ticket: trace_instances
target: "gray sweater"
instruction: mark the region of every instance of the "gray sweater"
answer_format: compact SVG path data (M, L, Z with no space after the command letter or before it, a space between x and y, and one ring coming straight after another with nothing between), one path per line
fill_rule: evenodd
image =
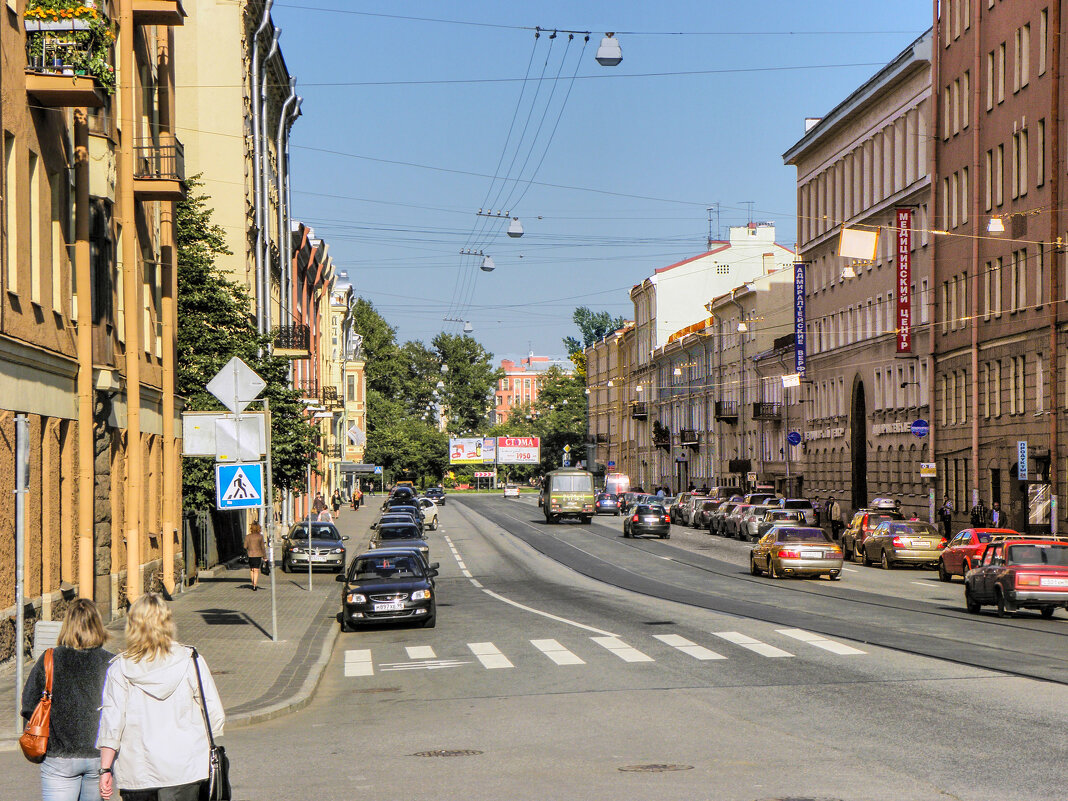
M115 655L101 648L82 650L59 646L54 649L53 687L49 737L46 757L94 758L100 755L95 743L99 722L103 686L109 663ZM45 687L44 655L33 667L24 688L22 698L22 716L29 720Z

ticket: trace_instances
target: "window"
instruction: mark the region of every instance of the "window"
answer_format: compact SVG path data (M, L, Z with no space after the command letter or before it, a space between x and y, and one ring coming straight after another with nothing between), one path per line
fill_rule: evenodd
M964 167L961 173L960 200L960 221L962 225L967 224L969 219L968 206L969 208L969 171L967 167Z
M1012 258L1011 280L1012 296L1011 302L1012 306L1011 311L1023 311L1027 306L1025 273L1027 268L1027 249L1013 251Z
M956 283L958 279L954 278L948 285L949 289L949 302L950 330L956 330L958 323L958 291Z
M1003 205L1004 199L1003 191L1004 187L1004 144L999 144L995 150L994 155L994 201L995 205L999 206Z
M929 287L928 278L921 279L920 292L920 319L921 323L927 323L929 320Z
M1046 72L1046 56L1048 44L1048 9L1044 9L1040 12L1039 23L1039 62L1037 74L1041 76Z
M1045 179L1045 120L1041 119L1037 123L1036 162L1036 187L1040 187L1044 185Z
M28 205L29 219L29 255L30 277L30 299L32 303L39 305L41 301L41 243L40 195L41 189L39 159L38 155L31 151L28 157L29 179L29 201Z
M5 254L6 258L5 287L8 292L18 293L18 258L17 235L18 227L15 137L5 131L4 136L4 192Z
M66 258L66 245L64 225L64 213L65 207L63 189L60 172L51 172L48 177L50 191L51 285L51 300L53 312L62 313L63 308L62 275L62 271Z
M1015 376L1013 384L1013 395L1015 396L1016 414L1023 414L1025 410L1025 385L1026 371L1025 373L1026 360L1026 356L1018 356L1013 358Z
M952 425L957 423L956 415L957 409L957 373L954 371L948 375L948 388L945 403L948 408L949 414L948 423Z
M1006 43L1001 43L998 48L997 52L996 81L996 99L999 104L1004 101L1006 69Z
M961 80L961 129L967 129L969 125L970 109L970 71L965 71Z
M941 327L943 335L948 331L950 314L949 309L949 300L950 296L949 289L949 282L945 280L942 284L940 309L941 313Z
M987 74L985 98L986 100L986 108L988 111L992 110L994 103L994 95L995 81L994 77L995 69L995 58L994 51L990 51L987 55Z
M952 103L952 132L955 136L960 130L960 122L961 100L960 91L961 87L959 78L952 83L952 93L951 97Z
M951 95L951 91L949 85L944 89L943 106L943 133L944 139L949 140L951 133L952 108Z
M1027 153L1028 139L1026 130L1022 130L1013 134L1012 143L1012 156L1011 191L1013 198L1025 196L1027 192Z
M993 377L993 391L994 395L993 408L993 413L995 417L1000 417L1002 413L1002 399L1001 395L1002 373L1002 362L999 360L992 363Z
M1022 71L1022 29L1018 28L1014 34L1014 50L1013 73L1013 93L1018 92L1021 87Z
M966 423L968 418L967 413L967 403L970 396L967 374L967 370L962 370L958 381L959 393L959 406L960 412L958 421L962 424Z
M1043 357L1041 353L1037 353L1035 357L1035 408L1036 412L1040 412L1044 411L1044 384L1045 382Z
M981 409L984 418L990 418L990 371L988 363L980 366L980 379L979 386L981 393L982 402Z
M983 275L984 280L983 283L984 287L983 296L983 318L989 321L992 307L992 262L986 262Z
M943 178L942 205L942 215L943 227L947 229L951 227L950 220L950 209L952 196L949 177Z
M958 173L954 173L951 177L949 189L949 227L953 228L957 227L959 217L958 213L960 192L960 182Z
M998 257L992 268L991 279L993 291L992 296L992 310L995 316L1000 317L1003 311L1002 300L1002 277L1003 257Z
M1044 246L1040 244L1037 249L1034 271L1035 279L1035 290L1034 294L1036 307L1041 308L1045 301L1045 281Z
M1020 35L1019 55L1020 69L1020 88L1027 86L1029 82L1030 60L1030 24L1028 23L1021 28Z

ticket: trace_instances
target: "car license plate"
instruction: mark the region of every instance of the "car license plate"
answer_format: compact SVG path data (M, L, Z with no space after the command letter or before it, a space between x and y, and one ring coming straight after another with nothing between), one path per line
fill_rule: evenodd
M808 550L801 552L801 557L805 559L823 559L823 551L818 551Z
M930 543L925 540L915 539L911 541L912 548L926 548L930 547Z
M402 602L388 602L384 603L373 603L373 612L383 612L400 611L404 609L404 606Z
M1068 578L1050 577L1040 577L1040 583L1042 586L1063 587L1068 587Z
M659 518L651 516L643 518L645 523L658 523L662 521Z
M311 558L315 561L320 562L325 561L330 557L327 555L315 555Z

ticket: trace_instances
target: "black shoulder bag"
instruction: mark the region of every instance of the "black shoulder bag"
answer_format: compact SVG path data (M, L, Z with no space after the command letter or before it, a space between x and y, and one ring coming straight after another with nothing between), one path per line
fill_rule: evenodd
M199 794L199 801L232 801L232 792L229 776L229 761L226 755L224 747L216 745L214 739L206 706L206 702L196 649L192 648L192 656L196 672L200 698L200 702L210 747L209 752L209 774L207 779L201 784Z

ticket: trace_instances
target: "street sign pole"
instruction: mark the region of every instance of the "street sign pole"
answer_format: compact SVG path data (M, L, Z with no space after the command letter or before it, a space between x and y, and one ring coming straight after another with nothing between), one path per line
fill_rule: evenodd
M15 689L15 734L22 732L23 722L20 711L20 695L24 682L25 607L24 599L25 547L25 497L28 491L28 472L29 460L28 417L24 414L18 414L16 418L16 459L15 520L16 574L16 622L15 645L16 666ZM83 595L88 592L88 588L83 588Z
M267 557L270 568L270 578L272 619L271 638L273 642L278 642L277 629L277 606L275 576L275 568L273 560L274 548L273 475L272 471L271 432L271 419L269 399L265 398L263 402L265 417L266 449L265 456L265 506L266 512L265 529L267 533Z
M306 494L307 510L307 551L308 575L308 591L311 592L313 587L312 582L312 499L311 467L310 462L307 468L307 490Z

